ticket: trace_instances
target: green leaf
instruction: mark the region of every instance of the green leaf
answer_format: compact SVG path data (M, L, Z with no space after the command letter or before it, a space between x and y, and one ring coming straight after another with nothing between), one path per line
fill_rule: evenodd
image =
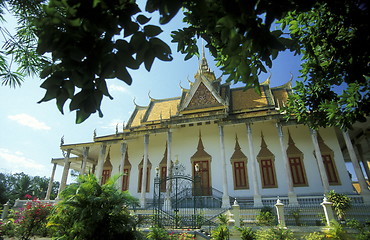
M56 99L56 103L59 110L63 115L64 113L63 111L64 105L66 101L69 97L69 95L68 91L64 89L60 89L59 93Z
M122 80L128 84L129 85L131 85L132 81L131 75L130 75L125 66L121 64L117 64L115 68L115 75L118 79Z
M79 110L76 113L76 124L79 124L85 121L91 114L92 113L86 113L85 111Z
M147 18L147 17L143 15L139 15L137 18L137 20L141 25L145 24L151 20L151 18Z
M148 37L152 37L156 36L162 32L163 32L161 28L157 26L153 25L148 25L144 27L144 34Z
M135 22L130 21L125 25L124 30L124 37L127 37L138 32L139 26L140 25Z
M48 87L46 92L43 98L39 101L36 103L46 102L57 97L58 93L60 89L58 86L51 86L49 87Z
M145 67L147 71L150 71L152 65L154 61L155 55L154 51L150 48L146 51L145 55L144 62Z

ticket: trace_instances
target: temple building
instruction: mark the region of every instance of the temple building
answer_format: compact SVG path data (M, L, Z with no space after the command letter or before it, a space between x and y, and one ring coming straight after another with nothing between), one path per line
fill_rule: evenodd
M57 165L64 167L59 191L65 188L69 169L75 169L81 174L94 173L102 185L112 175L123 174L117 184L119 189L126 190L139 199L141 207L145 208L153 199L155 178L164 179L174 173L174 166L181 167L183 173L191 178L198 176L200 180L200 195L209 197L219 193L220 208L229 208L234 200L249 202L252 206L263 206L266 199L278 197L290 205L304 204L304 199L317 196L321 200L324 193L334 189L337 193L356 195L345 162L351 162L362 190L359 196L365 202L370 203L370 195L366 180L359 162L369 160L368 123L360 126L349 132L331 128L322 128L314 130L293 120L286 121L281 110L292 90L290 81L280 87L270 87L269 79L259 85L260 95L254 89L234 88L230 84L221 82L210 69L204 56L199 63L199 67L188 89L182 88L181 96L164 99L151 99L147 106L136 106L126 125L110 135L102 136L94 136L93 142L60 145L66 157L52 160L53 166L52 179ZM160 189L167 197L171 195L171 184L164 182ZM356 146L362 145L361 152ZM368 164L365 168L368 174Z

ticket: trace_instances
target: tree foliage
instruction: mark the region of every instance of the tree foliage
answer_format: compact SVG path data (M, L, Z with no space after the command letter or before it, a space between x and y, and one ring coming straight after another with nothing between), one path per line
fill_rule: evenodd
M69 111L76 111L76 122L80 123L97 111L102 117L101 102L104 96L113 99L107 90L106 79L117 78L130 85L132 81L129 71L137 69L143 65L149 71L155 59L169 62L172 58L169 46L158 37L162 31L159 25L150 24L151 14L160 13L160 24L168 24L179 11L183 11L184 15L183 21L189 26L172 31L172 42L177 43L177 50L185 55L185 60L199 54L197 43L198 39L202 38L229 82L244 82L246 87L254 87L258 91L258 77L261 72L266 72L281 51L292 51L303 56L302 67L303 82L298 83L286 109L288 115L315 128L322 126L339 126L344 129L369 114L369 39L369 5L367 0L326 1L322 0L283 0L279 1L267 0L225 0L221 1L207 0L146 0L145 14L134 0L52 0L45 2L39 1L42 10L26 19L34 24L32 30L38 38L37 53L44 56L51 54L52 62L47 66L42 66L41 77L44 81L41 87L47 90L40 102L56 99L57 108L63 113L65 103L69 101ZM343 93L338 92L337 85L346 89Z
M129 204L135 204L137 200L130 196L128 192L123 192L117 189L115 185L115 179L111 179L105 184L101 186L94 175L86 175L78 177L78 183L69 185L61 194L62 200L56 204L55 208L50 218L49 225L53 230L54 236L61 239L140 239L141 235L136 230L136 218L130 214L127 208Z
M35 34L35 26L31 20L39 17L42 12L41 3L46 2L45 0L0 0L0 20L1 24L0 29L0 38L3 42L3 43L0 53L0 80L2 85L7 85L11 87L20 86L26 76L34 75L39 73L44 68L49 59L36 53L37 43L37 38ZM14 29L8 29L4 16L7 12L14 17L17 22L17 27Z
M327 3L317 4L309 11L300 13L295 11L291 12L281 21L282 27L288 26L291 38L299 44L299 49L302 54L302 72L303 82L298 82L295 88L295 93L290 99L286 109L291 116L296 117L299 122L307 123L313 127L337 126L343 129L349 128L356 121L366 121L365 117L370 114L370 94L369 90L370 62L370 47L368 43L370 39L369 28L369 8L368 1L347 1L328 1Z
M45 198L49 182L49 178L45 177L35 176L30 176L22 172L21 173L9 174L4 173L0 173L0 204L4 204L9 200L12 202L17 199L27 199L26 195L27 196L32 196L32 198L43 199ZM58 188L59 186L59 182L54 181L53 186L51 193L51 199L54 199L57 195Z

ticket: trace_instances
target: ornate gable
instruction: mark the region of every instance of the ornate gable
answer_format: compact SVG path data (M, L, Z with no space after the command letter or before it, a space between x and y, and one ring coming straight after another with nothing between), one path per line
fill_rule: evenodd
M213 72L210 71L206 62L205 58L202 58L199 69L195 77L195 82L191 86L190 91L185 95L183 95L183 98L180 103L179 110L180 114L184 114L198 112L203 112L224 109L228 108L227 101L224 100L216 88L217 84L212 84L217 81L214 76ZM211 73L213 77L209 77Z
M201 82L198 87L190 101L187 107L187 109L192 109L203 108L211 106L223 106L207 88L204 84L204 83Z

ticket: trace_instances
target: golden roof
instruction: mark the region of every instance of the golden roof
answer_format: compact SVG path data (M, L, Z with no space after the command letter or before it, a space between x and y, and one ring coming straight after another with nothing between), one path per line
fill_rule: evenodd
M154 121L156 120L160 120L171 119L169 118L177 113L177 107L180 102L180 97L177 97L179 98L164 100L152 100L147 110L143 119L144 122Z
M261 95L260 95L252 88L245 90L241 88L235 89L231 89L231 91L232 111L237 111L248 110L252 109L265 107L269 105L267 99L266 94L262 87L260 87L261 91Z

